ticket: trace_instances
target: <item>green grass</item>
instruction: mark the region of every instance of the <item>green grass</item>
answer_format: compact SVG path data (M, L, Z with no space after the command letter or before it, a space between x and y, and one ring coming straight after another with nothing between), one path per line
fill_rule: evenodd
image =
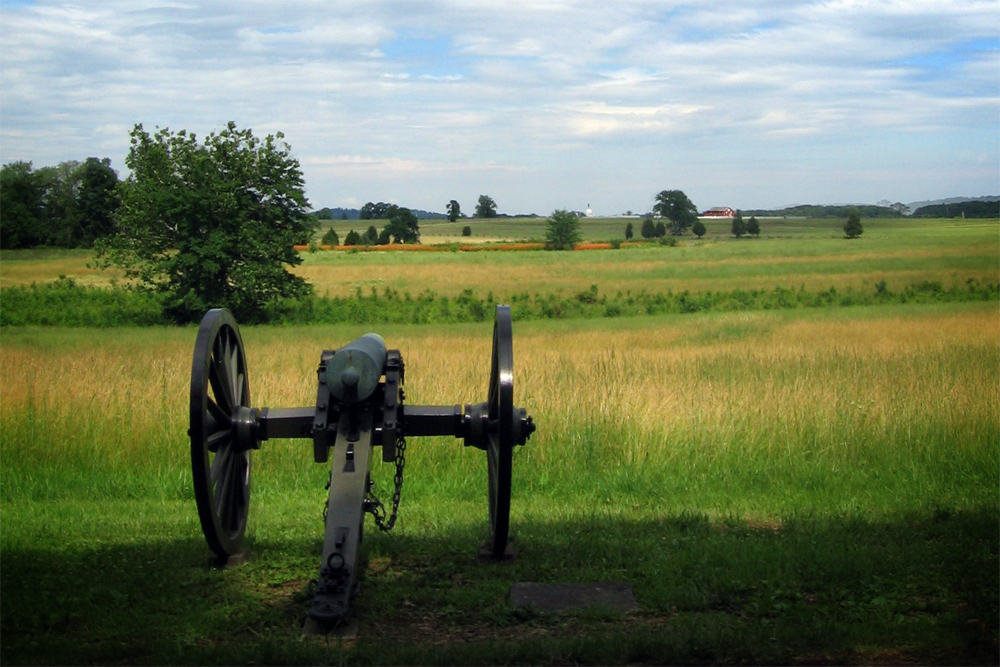
M835 221L784 221L769 234L766 227L760 239L733 239L724 223L710 221L710 234L700 241L688 234L677 247L656 246L582 252L372 253L319 252L303 254L304 264L295 271L314 284L319 295L344 296L361 289L392 287L415 295L427 289L451 296L469 288L481 296L492 291L499 299L530 286L531 291L543 294L580 292L596 282L603 292L688 290L695 293L739 289L770 289L777 285L796 290L802 285L811 290L871 287L883 279L895 291L923 281L963 283L969 278L992 284L1000 280L997 258L1000 254L1000 222L993 220L956 222L903 219L899 221L868 221L864 236L848 242Z
M582 664L692 662L733 663L988 663L997 661L1000 483L1000 349L996 303L912 305L515 323L516 401L534 415L540 430L515 456L512 564L478 562L474 547L485 538L486 478L484 458L451 439L411 440L400 523L389 537L369 528L363 548L366 575L355 608L360 633L354 641L299 636L308 605L304 590L319 566L326 467L313 464L308 441L269 441L255 457L248 564L228 571L211 570L188 483L186 395L194 328L118 329L113 336L91 329L5 328L0 349L0 658L5 664L122 663ZM378 329L406 358L409 401L441 405L485 398L489 322L430 326L389 325ZM244 328L255 405L311 405L319 352L365 332L362 325ZM515 581L629 583L641 609L626 616L600 610L553 616L510 609L506 591ZM385 496L391 472L379 464L376 474Z
M654 246L583 252L476 252L394 253L304 252L304 263L293 270L311 282L320 296L345 296L387 287L415 296L427 290L452 297L469 288L480 298L491 292L500 300L523 290L538 294L574 294L597 284L603 293L687 291L696 292L806 287L810 291L847 288L868 289L883 280L895 292L924 281L939 282L948 287L973 278L984 285L1000 283L1000 222L993 220L868 220L862 238L846 241L837 220L766 220L760 239L733 239L725 221L708 221L709 234L700 242L688 233L677 247ZM53 281L63 274L83 285L107 285L115 275L88 269L88 251L42 251L0 251L0 285L6 287ZM517 219L474 223L482 234L498 239L544 237L544 220ZM618 220L584 221L582 230L587 240L604 240Z

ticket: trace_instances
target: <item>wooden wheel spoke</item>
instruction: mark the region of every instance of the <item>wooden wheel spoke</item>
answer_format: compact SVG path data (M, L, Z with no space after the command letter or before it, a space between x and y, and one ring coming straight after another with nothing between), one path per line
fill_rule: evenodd
M206 440L206 448L212 452L217 452L221 446L229 444L233 438L230 430L227 428L222 430L217 430L211 433Z
M245 377L243 373L239 373L236 378L235 393L236 405L243 406L244 380Z
M229 491L232 481L233 476L232 463L232 456L227 456L224 462L220 467L219 474L220 479L215 488L215 503L220 517L225 517L225 506L230 495Z
M231 415L227 413L211 398L207 398L207 410L212 421L210 425L214 427L206 430L212 431L223 428L228 428L231 423Z
M229 382L230 390L230 395L233 399L233 407L240 405L240 393L237 385L239 380L238 365L238 348L230 348L226 357L226 376Z
M228 380L222 374L225 370L220 368L221 364L214 358L210 361L209 368L209 382L212 388L216 402L225 414L231 415L234 405L234 401L230 391L230 385Z
M216 455L211 468L210 484L213 488L217 484L221 475L225 472L228 460L234 450L231 445L222 448Z

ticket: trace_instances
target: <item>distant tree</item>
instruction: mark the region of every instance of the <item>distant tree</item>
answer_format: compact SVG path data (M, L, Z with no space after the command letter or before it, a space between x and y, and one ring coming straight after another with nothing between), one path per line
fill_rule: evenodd
M579 217L575 214L566 210L555 210L547 220L546 235L546 245L548 249L561 250L571 250L575 244L581 240L581 235L579 229Z
M632 239L634 235L634 228L632 222L627 222L624 233L626 241Z
M666 224L662 221L656 222L655 231L655 238L661 238L665 237L667 233L667 229Z
M355 230L351 229L345 237L344 244L346 246L355 246L361 244L361 237Z
M376 245L378 241L378 229L374 225L370 225L361 235L361 243L364 245Z
M863 232L863 227L859 216L856 210L852 210L849 214L848 219L844 226L844 231L847 238L852 239L860 237Z
M44 201L46 189L43 174L33 170L32 163L20 161L3 165L0 169L0 247L5 249L34 247L42 243L44 222Z
M324 207L313 214L314 217L318 220L332 220L333 217L332 212L328 207Z
M419 243L419 223L417 217L409 209L401 207L393 207L388 223L386 227L392 236L395 243L410 243L415 244Z
M656 226L651 217L645 217L640 229L641 236L645 239L648 239L656 237Z
M395 205L383 202L376 203L368 202L359 210L359 219L364 220L388 219L390 216L390 211Z
M476 205L475 217L480 218L495 218L497 205L493 199L486 195L479 195L477 206Z
M741 211L737 211L734 216L732 221L731 230L732 234L737 238L741 238L746 232L746 225Z
M347 212L345 211L344 210L341 214L340 220L346 220L348 219Z
M43 226L42 233L45 245L60 247L76 247L76 238L81 235L79 210L77 204L77 196L79 188L78 171L81 163L74 161L66 161L55 167L45 167L39 170L45 189L43 208Z
M227 307L242 321L262 321L269 306L283 300L308 295L312 288L300 277L289 273L285 268L302 262L293 245L308 243L314 229L299 164L280 132L261 140L230 122L222 131L210 134L200 145L193 134L162 129L151 135L137 124L131 132L131 147L125 163L132 173L121 185L122 198L116 234L98 241L96 256L101 267L117 266L146 289L164 294L166 311L178 321L198 321L209 307Z
M115 228L114 218L120 205L119 180L109 158L88 157L77 171L79 182L76 198L76 206L79 216L79 227L75 237L78 245L91 247L97 239L111 235Z
M692 226L692 231L699 239L703 237L707 231L705 226L702 221L699 219L694 222Z
M336 246L340 245L340 240L338 235L335 229L331 227L327 231L322 237L321 242L323 245Z
M760 226L758 221L755 216L751 216L747 223L746 228L746 232L751 235L758 237L760 233Z
M377 245L389 245L391 242L391 233L388 227L386 227L378 234Z
M890 205L890 208L902 215L909 215L911 212L910 207L900 202L897 202Z
M471 226L467 225L463 227L462 232L462 236L469 237L470 237L472 233L472 229Z
M664 190L657 194L653 212L669 220L671 224L670 230L672 234L679 235L692 226L697 217L697 209L688 197L681 190Z
M449 202L447 208L448 220L451 222L455 222L462 216L459 203L454 199Z

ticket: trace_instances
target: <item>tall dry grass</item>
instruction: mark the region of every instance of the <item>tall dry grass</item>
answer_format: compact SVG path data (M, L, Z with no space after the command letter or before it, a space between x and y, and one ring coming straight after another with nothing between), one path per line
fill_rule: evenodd
M532 413L540 429L515 458L515 492L526 499L615 497L710 505L720 512L789 511L802 506L849 512L854 505L910 506L932 503L972 503L996 497L1000 398L1000 330L996 305L827 311L825 315L760 313L574 323L515 323L515 401ZM0 358L0 477L4 499L80 494L188 496L187 399L194 328L103 332L36 330L5 332ZM488 324L441 327L392 327L382 332L390 346L401 349L407 366L407 399L413 404L466 404L486 399L491 333ZM344 327L245 328L254 406L311 406L315 399L315 371L321 349L341 345L364 330ZM406 494L418 498L444 493L473 500L486 493L482 457L449 439L411 443ZM312 463L309 441L268 442L255 457L255 478L267 493L317 487L328 473Z

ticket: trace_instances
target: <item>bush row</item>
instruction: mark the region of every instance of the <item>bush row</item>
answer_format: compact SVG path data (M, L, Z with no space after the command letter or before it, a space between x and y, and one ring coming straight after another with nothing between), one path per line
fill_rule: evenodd
M881 304L1000 300L1000 285L970 281L948 287L937 281L918 282L894 293L882 280L873 289L856 289L811 291L778 287L768 290L738 290L697 293L630 291L602 295L597 285L573 295L519 292L506 299L516 320L591 318L682 313L837 307ZM119 287L103 288L81 286L66 278L55 282L0 289L0 326L36 325L98 327L163 325L172 323L163 313L162 300L154 294ZM386 287L380 292L374 289L345 297L311 297L282 303L267 312L268 321L278 324L345 323L432 323L475 322L490 319L499 300L491 293L481 297L468 289L453 297L425 291L415 296Z

